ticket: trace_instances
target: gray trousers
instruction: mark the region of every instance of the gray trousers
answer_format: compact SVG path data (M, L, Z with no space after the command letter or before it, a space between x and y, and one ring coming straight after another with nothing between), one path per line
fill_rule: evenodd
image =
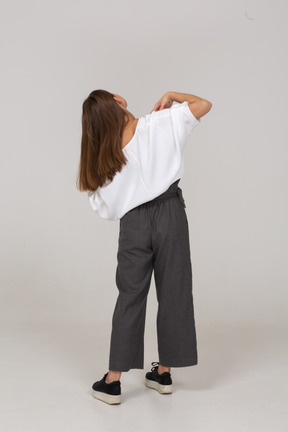
M132 368L137 369L144 369L144 336L147 298L150 286L153 268L158 303L157 320L157 336L159 361L162 366L179 367L197 365L197 347L192 288L192 269L189 239L189 230L182 190L178 186L179 178L165 192L154 199L138 206L129 211L120 219L119 246L117 257L116 282L119 292L113 315L110 345L109 370L120 371L128 371Z

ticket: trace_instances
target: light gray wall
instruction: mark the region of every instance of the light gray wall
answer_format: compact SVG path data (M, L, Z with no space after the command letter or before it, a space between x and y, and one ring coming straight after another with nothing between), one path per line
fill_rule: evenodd
M192 134L185 155L185 174L180 183L187 206L190 233L195 311L198 325L218 322L230 325L242 322L286 323L287 294L287 133L283 126L287 109L287 3L283 1L221 1L192 2L187 0L174 2L148 0L144 3L125 0L120 2L51 0L44 2L1 1L1 265L1 316L3 321L56 321L103 322L109 326L117 295L115 277L119 222L101 220L90 208L87 196L75 188L80 152L82 102L93 89L103 88L127 98L129 110L137 117L148 113L163 93L169 90L191 93L212 101L213 107ZM156 310L155 284L152 280L148 301L147 322L154 322Z

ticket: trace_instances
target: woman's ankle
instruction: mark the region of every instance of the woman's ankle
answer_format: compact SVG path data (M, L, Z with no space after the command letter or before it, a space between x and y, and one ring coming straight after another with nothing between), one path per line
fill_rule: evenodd
M158 373L161 374L165 372L171 372L171 368L169 367L163 366L159 364L158 369Z
M106 383L110 383L114 381L120 380L122 372L116 371L110 371L109 369L108 374L105 380Z

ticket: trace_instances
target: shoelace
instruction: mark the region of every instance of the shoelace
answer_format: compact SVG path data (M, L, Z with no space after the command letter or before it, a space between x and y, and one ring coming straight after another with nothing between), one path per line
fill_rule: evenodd
M151 364L153 367L152 366L151 371L155 370L159 365L159 362L153 362Z

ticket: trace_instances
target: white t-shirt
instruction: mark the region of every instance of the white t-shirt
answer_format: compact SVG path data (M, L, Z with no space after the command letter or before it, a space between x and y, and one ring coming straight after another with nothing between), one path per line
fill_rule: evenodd
M117 172L112 181L107 180L105 184L93 192L88 190L88 198L93 210L102 218L110 220L118 220L131 209L155 198L167 190L171 184L184 175L184 150L192 130L199 124L201 120L197 120L188 107L188 101L181 103L175 103L169 108L153 112L140 117L133 137L123 149L128 160L127 164L123 166L121 172Z

